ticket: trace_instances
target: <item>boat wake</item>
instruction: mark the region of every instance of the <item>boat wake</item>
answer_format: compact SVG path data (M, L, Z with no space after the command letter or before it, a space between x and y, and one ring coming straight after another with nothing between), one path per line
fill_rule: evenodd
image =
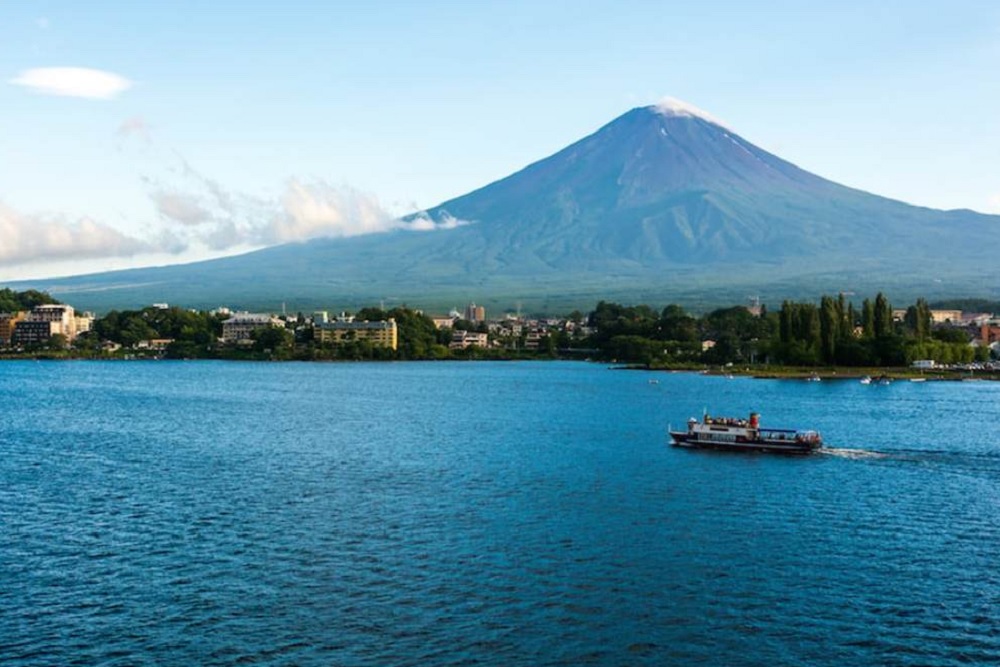
M889 455L883 453L862 449L824 447L817 451L822 454L844 458L853 459L885 458Z

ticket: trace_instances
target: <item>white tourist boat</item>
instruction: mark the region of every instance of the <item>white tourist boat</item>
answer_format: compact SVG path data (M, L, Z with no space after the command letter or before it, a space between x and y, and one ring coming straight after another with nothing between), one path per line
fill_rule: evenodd
M803 454L819 450L823 445L821 435L815 431L761 427L759 414L754 412L749 414L749 419L705 416L701 421L694 418L688 419L686 431L669 431L673 445L680 447L720 449L734 451L752 451Z

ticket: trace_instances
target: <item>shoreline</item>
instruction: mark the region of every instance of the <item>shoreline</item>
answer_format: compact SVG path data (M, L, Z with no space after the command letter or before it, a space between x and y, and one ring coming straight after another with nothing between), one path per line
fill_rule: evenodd
M846 367L825 367L821 368L799 367L781 367L777 368L757 367L734 367L730 368L704 367L652 368L639 365L623 365L614 367L621 370L641 370L649 372L683 372L722 377L749 377L755 379L768 379L806 381L815 376L821 381L859 381L866 377L874 379L883 377L892 381L940 382L975 381L1000 381L1000 369L989 370L983 369L972 370L962 369L935 369L923 370L895 367L864 367L860 368Z
M452 357L445 359L287 359L240 357L171 358L160 356L110 356L98 357L50 354L26 355L0 355L0 363L22 361L152 362L165 361L187 362L210 361L287 363L417 363L458 361L463 362L494 361L506 362L529 361L569 361L607 365L608 370L627 370L654 373L688 373L721 377L748 377L754 379L764 379L806 381L813 377L823 381L859 381L863 378L885 378L892 381L939 382L982 381L1000 381L1000 369L991 370L937 369L920 370L895 367L865 367L861 368L845 367L810 368L806 367L741 367L721 368L696 365L666 368L650 367L638 364L616 364L598 360L544 356L534 357Z

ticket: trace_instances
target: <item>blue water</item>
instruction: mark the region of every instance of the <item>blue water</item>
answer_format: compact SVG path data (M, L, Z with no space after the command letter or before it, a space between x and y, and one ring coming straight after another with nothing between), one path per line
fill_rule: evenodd
M863 386L854 381L812 383L617 371L582 363L466 363L334 364L5 362L0 367L0 659L2 665L990 665L1000 663L1000 384L963 382ZM667 447L666 428L706 409L717 415L761 411L765 425L818 428L837 451L810 458L689 451Z

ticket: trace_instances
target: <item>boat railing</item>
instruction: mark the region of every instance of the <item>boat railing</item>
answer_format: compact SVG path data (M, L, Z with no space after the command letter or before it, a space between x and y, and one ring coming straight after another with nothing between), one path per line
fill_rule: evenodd
M800 432L794 429L768 428L758 428L759 432L762 434L768 433L783 434L796 434Z
M750 426L750 422L748 420L736 418L716 417L710 417L706 416L704 419L704 424L711 426L722 426L746 428Z

